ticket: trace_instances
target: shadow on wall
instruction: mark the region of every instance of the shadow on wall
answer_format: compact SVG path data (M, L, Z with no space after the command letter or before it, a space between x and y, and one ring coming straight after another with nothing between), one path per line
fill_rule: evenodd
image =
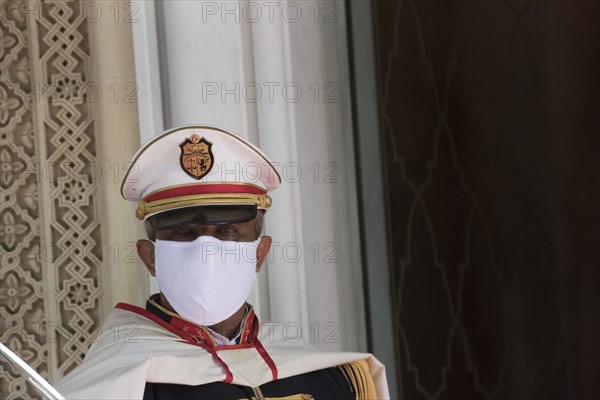
M373 3L378 72L380 119L389 227L390 257L396 337L399 388L404 399L470 399L599 398L598 300L600 255L595 245L600 235L600 207L598 183L600 176L600 88L597 73L600 68L599 2L547 2L377 1Z

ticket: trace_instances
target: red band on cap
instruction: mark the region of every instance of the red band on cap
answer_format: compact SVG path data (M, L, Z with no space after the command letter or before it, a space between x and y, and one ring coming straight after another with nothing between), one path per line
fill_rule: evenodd
M198 194L219 193L242 193L255 194L257 195L266 193L266 190L260 188L252 185L238 184L200 184L198 185L193 185L176 187L156 192L145 198L144 199L145 202L151 202L164 199Z

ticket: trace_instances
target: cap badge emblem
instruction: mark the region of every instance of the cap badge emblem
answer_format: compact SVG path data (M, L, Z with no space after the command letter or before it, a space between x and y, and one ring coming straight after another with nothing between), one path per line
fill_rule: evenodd
M200 138L198 135L194 134L185 140L180 146L181 150L180 163L183 170L190 176L199 180L209 173L214 163L214 157L211 150L212 144L204 138Z

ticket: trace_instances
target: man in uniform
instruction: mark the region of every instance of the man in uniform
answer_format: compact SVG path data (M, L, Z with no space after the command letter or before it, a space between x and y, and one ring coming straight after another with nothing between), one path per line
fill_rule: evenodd
M160 293L151 296L144 309L123 303L118 304L103 325L99 339L92 345L82 364L56 386L67 398L178 399L379 399L388 397L384 368L372 355L359 353L325 352L303 344L286 342L277 329L260 329L257 317L246 300L270 248L271 238L261 234L264 214L272 204L268 193L279 186L280 177L270 161L261 151L245 140L224 130L203 126L188 126L167 131L147 142L135 155L121 187L123 198L139 203L135 215L144 222L148 238L137 241L138 255L159 283Z

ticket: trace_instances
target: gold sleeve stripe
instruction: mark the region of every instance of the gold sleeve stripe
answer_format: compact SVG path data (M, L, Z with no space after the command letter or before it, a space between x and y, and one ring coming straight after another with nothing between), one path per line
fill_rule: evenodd
M338 366L341 371L350 384L356 396L356 400L377 400L377 395L374 382L369 370L369 366L367 360L360 360Z

